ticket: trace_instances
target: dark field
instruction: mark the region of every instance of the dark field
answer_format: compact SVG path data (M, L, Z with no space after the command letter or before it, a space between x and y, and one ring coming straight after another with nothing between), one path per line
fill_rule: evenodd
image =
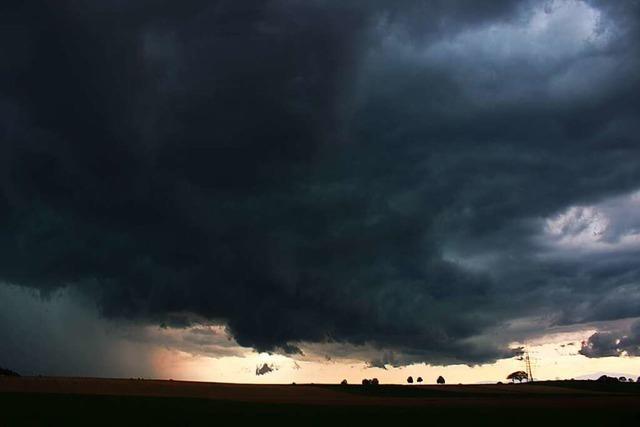
M518 385L481 385L409 386L381 385L376 387L325 385L242 385L173 381L60 378L0 378L0 426L25 425L212 425L222 422L242 422L308 425L412 423L446 425L570 425L593 425L604 426L640 422L640 383L604 384L586 381L545 382Z

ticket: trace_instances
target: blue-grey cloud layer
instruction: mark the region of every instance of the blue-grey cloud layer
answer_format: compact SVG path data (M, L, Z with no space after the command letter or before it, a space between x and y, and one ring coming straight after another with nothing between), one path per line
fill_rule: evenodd
M516 319L536 317L547 323L569 323L640 316L636 249L580 257L560 256L540 242L543 218L550 218L572 205L592 204L636 190L640 185L638 130L640 75L637 2L492 2L490 7L470 1L336 2L295 1L247 2L186 0L151 2L7 2L2 7L2 52L0 112L0 280L47 291L73 285L98 303L104 316L181 324L190 313L227 324L239 343L261 349L296 348L288 344L329 340L371 344L401 352L407 360L482 362L509 354L505 344L514 336L497 332Z
M580 353L588 357L633 356L640 356L640 321L637 321L630 326L629 331L605 331L597 332L590 336L587 341L583 342Z

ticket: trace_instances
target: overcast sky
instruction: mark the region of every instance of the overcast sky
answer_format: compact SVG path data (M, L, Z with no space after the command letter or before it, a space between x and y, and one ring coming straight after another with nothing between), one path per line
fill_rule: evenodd
M470 1L170 0L8 1L0 6L0 366L43 374L193 377L183 355L214 365L222 377L226 366L245 366L250 377L257 362L279 371L278 363L304 370L306 379L325 378L323 363L393 369L416 364L457 366L513 363L521 345L571 345L572 360L618 360L640 369L640 193L640 3L635 0ZM225 380L248 380L242 374Z

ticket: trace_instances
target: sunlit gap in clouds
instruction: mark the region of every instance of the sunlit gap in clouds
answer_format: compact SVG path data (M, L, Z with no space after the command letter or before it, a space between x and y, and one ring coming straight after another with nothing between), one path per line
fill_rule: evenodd
M309 361L304 357L290 358L285 356L265 353L249 353L242 357L215 357L199 356L167 349L157 349L154 355L155 368L166 378L229 382L260 383L337 383L345 378L350 383L359 383L362 378L376 377L383 383L404 384L408 375L425 377L425 383L434 383L438 375L442 375L451 383L492 383L505 380L506 374L523 368L523 361L517 358L503 359L494 363L472 366L460 364L441 366L420 363L396 367L389 365L377 367L355 360L322 360L310 354ZM640 363L633 357L613 357L587 358L579 353L585 340L598 329L613 326L601 324L597 325L583 325L576 328L560 329L524 343L514 342L513 347L525 346L532 358L536 379L596 378L603 373L631 376L640 369ZM274 370L264 375L256 375L254 367L266 364Z
M38 374L41 370L50 375L80 375L85 372L93 376L114 377L140 377L203 381L253 383L336 383L346 378L350 383L359 383L362 378L376 377L385 383L404 383L408 375L423 376L426 383L434 383L438 375L443 375L451 383L502 382L506 374L521 368L522 362L514 358L499 360L495 363L472 366L457 364L443 366L415 363L404 366L393 366L393 352L354 346L340 349L336 344L301 344L304 353L292 356L259 352L239 346L222 325L201 324L183 328L125 324L117 321L104 319L71 292L64 291L43 300L37 294L21 288L0 284L0 318L21 326L12 333L30 336L34 344L29 353L21 356L24 366L16 362L16 368L27 374ZM602 371L632 373L640 368L637 358L627 357L588 358L579 354L583 342L597 330L627 330L630 320L606 323L581 325L552 329L545 334L522 342L513 341L512 347L526 346L534 359L536 376L540 379L578 377ZM21 349L13 346L17 341L9 337L3 346L3 355L18 360ZM362 360L376 357L383 360L382 364L375 366ZM270 371L258 376L256 369L266 364ZM516 322L508 327L514 329L529 328ZM34 311L39 313L31 323L27 320ZM38 354L48 354L47 359L38 358ZM11 309L19 304L20 310Z

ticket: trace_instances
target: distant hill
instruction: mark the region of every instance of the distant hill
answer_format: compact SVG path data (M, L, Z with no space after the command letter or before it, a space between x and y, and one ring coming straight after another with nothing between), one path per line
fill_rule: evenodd
M0 367L0 376L7 376L18 377L21 376L17 373L8 369L5 369Z
M634 381L639 377L640 373L636 374L629 374L609 372L598 372L576 377L574 378L577 380L596 380L602 376L605 375L609 377L619 378L620 377L624 377L633 379Z

